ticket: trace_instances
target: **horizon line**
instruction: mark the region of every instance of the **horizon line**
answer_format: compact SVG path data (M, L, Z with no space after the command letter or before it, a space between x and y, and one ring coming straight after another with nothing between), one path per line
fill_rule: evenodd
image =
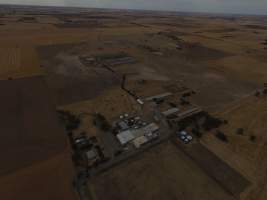
M267 15L267 14L257 14L247 13L243 13L225 12L227 13L217 12L199 11L188 11L170 10L149 9L129 8L117 8L99 7L80 6L76 6L58 5L46 5L28 4L22 4L10 3L4 4L6 3L0 3L0 7L3 6L16 6L21 7L25 6L32 7L39 7L58 8L65 8L88 9L95 9L114 10L122 10L141 11L160 12L165 13L163 12L178 13L199 14L222 15L227 15L246 16L262 16L266 17Z

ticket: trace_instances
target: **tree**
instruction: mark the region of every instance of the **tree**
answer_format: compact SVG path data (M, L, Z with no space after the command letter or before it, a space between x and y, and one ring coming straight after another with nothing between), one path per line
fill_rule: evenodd
M201 138L203 134L202 135L202 131L201 133L197 128L193 128L192 131L192 132L196 137Z
M250 141L255 142L256 140L256 136L252 135L250 137Z
M228 142L228 138L227 137L223 132L219 131L216 132L216 137L222 141L224 142Z
M217 118L213 117L209 115L206 115L205 120L202 125L202 127L205 131L209 131L215 128L217 128L222 125L223 121Z
M60 120L62 121L65 126L65 128L68 132L69 131L76 129L80 126L81 122L80 118L76 116L68 111L58 110L60 111L57 111L59 115Z
M241 135L245 134L244 133L244 129L243 128L239 128L236 130L236 134Z
M257 97L261 96L260 95L260 92L258 90L257 93L256 91L254 95Z
M105 131L109 131L111 128L111 126L103 115L99 113L96 113L94 116L94 122L93 120L94 125L101 129L101 130Z

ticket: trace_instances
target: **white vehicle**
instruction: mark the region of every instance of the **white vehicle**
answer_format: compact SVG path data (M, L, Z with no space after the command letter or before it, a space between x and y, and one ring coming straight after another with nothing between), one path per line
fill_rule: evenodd
M188 134L187 139L191 141L193 138L193 137L189 135Z
M187 144L193 140L193 137L190 135L185 131L179 131L181 132L177 132L177 135L180 140L184 143Z
M181 131L180 134L181 135L185 136L188 135L186 131Z

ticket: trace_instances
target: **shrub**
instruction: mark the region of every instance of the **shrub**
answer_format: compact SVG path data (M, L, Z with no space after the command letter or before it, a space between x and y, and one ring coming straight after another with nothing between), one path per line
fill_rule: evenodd
M94 116L94 122L93 120L94 125L98 127L100 129L104 131L107 131L111 129L111 126L106 119L102 114L96 113Z
M58 110L60 111L57 111L59 115L60 120L62 121L65 126L65 128L68 132L69 131L76 129L80 126L81 121L80 118L74 115L68 111Z
M209 131L215 128L217 128L222 125L223 121L217 118L213 117L209 115L206 115L205 120L202 125L202 127L205 131Z
M203 134L202 135L202 131L201 133L197 128L193 128L192 131L192 132L196 137L201 138Z
M224 142L228 142L228 138L227 137L223 132L219 131L216 132L216 137L222 141Z
M239 128L236 130L236 134L241 135L245 134L244 133L244 129L243 128Z
M256 136L252 135L250 137L250 141L255 142L256 140Z
M177 106L175 103L169 102L169 105L174 108L178 107Z
M260 92L258 90L257 93L256 91L254 95L257 97L261 96L260 95Z

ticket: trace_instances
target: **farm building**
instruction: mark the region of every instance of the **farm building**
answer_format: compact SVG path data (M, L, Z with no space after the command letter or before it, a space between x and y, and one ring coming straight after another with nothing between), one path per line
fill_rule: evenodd
M149 140L146 136L142 136L137 138L133 141L133 143L136 148L140 148L140 147L150 141Z
M131 130L127 130L122 132L118 134L117 133L117 138L122 146L123 145L124 145L131 141L135 138Z
M180 111L179 110L178 108L171 108L167 110L161 113L166 117L168 116L176 113Z
M159 130L159 126L158 125L154 123L151 123L147 125L138 129L131 129L121 132L118 135L117 133L117 138L122 146L123 145L124 145L140 137L141 137L145 136L148 140L154 138L146 135L152 135Z
M156 99L163 99L169 96L174 95L172 93L168 92L166 93L165 93L153 96L149 97L148 97L144 100L148 101L152 101Z

